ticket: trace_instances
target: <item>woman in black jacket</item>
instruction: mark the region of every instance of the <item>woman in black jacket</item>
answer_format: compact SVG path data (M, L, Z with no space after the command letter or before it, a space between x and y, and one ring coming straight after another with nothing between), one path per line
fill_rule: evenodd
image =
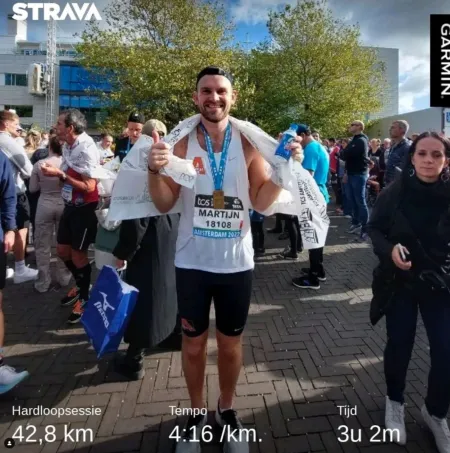
M371 320L374 325L386 314L387 343L384 355L384 364L387 389L385 421L387 429L398 429L397 443L406 444L406 433L404 419L404 393L407 371L414 344L418 312L420 310L429 341L431 364L428 385L428 391L422 411L424 420L433 433L440 453L450 453L450 433L446 419L450 404L450 202L450 175L448 167L450 158L450 141L433 132L427 132L420 135L410 149L410 158L404 170L394 183L380 193L368 225L368 233L380 262L374 272Z
M120 228L120 239L113 252L114 256L118 259L118 267L123 267L124 261L128 262L124 280L139 290L137 301L124 335L124 342L129 344L126 354L118 356L115 370L131 380L141 379L145 372L143 365L145 350L154 348L174 350L181 350L181 328L177 313L178 309L175 279L175 250L179 221L179 213L160 216L123 221Z

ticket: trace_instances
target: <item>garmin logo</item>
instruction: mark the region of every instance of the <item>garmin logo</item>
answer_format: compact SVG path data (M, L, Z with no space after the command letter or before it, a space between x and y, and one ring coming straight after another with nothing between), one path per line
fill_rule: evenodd
M450 14L443 14L441 15L430 15L430 107L442 107L446 108L450 107Z
M94 19L99 20L103 20L94 3L84 3L81 5L77 3L68 3L63 7L56 3L15 3L12 8L14 13L12 17L15 20L27 20L31 15L31 20L38 20L42 19L46 21L51 19L59 21L65 20L78 21L88 21ZM31 14L30 16L29 10L31 10Z
M450 96L450 23L444 23L441 28L441 92L441 96Z

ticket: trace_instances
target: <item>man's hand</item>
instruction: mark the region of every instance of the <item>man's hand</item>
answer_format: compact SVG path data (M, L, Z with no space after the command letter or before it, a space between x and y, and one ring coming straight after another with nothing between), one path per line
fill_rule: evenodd
M303 149L301 144L302 140L302 136L297 136L290 144L285 147L288 149L290 149L292 158L297 161L301 163L303 162L304 156Z
M54 177L58 177L62 175L63 173L60 169L53 166L45 162L41 164L41 168L42 172L45 176Z
M4 249L5 253L7 253L11 251L13 249L15 241L15 232L13 231L7 231L4 236Z
M149 152L148 161L148 166L150 170L156 172L168 164L170 146L164 142L159 141L159 136L157 132L153 130L152 135L154 142Z

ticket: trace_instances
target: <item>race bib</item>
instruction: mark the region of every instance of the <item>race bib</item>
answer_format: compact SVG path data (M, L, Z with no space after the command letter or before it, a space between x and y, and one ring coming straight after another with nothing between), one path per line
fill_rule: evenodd
M214 209L213 199L213 195L196 195L195 202L194 213L193 232L194 236L206 237L216 239L240 238L244 222L244 216L249 216L249 213L244 211L243 204L239 198L235 197L229 197L225 196L225 209Z
M72 186L68 184L64 184L63 188L62 189L62 196L63 200L69 203L73 202L72 201L72 190L73 190Z

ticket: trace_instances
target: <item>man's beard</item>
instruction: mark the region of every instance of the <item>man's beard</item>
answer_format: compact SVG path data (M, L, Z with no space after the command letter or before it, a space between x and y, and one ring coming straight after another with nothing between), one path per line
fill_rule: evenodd
M207 120L212 123L218 123L225 119L228 115L230 110L230 108L226 106L223 106L221 111L220 114L215 113L211 113L207 108L203 106L198 106L199 110L202 116Z

